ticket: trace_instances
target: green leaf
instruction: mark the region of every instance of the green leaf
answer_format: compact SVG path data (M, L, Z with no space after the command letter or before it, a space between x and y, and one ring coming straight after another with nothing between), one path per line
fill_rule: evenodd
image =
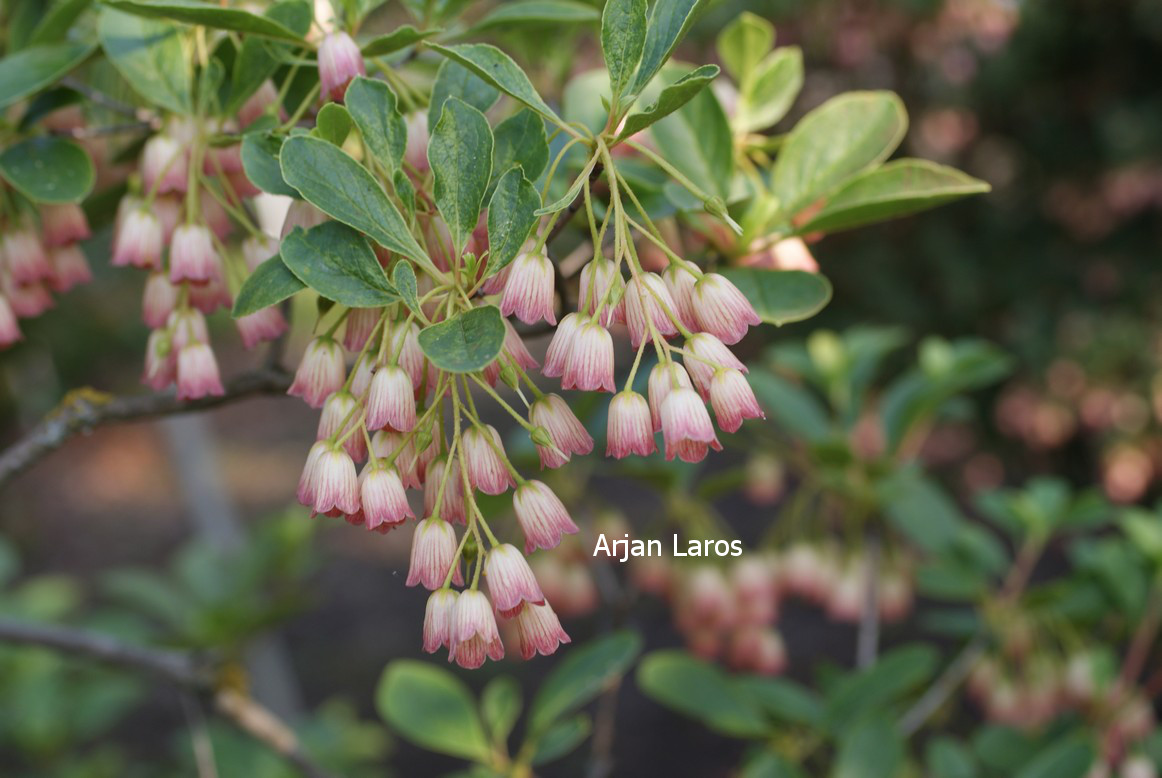
M495 27L519 24L544 24L548 25L597 22L601 17L600 12L591 5L573 0L516 0L499 4L472 27L472 31L478 31Z
M589 177L598 160L595 154L576 178L565 195L555 202L540 208L535 212L537 216L552 214L567 208L578 196Z
M828 198L823 208L797 232L806 233L819 231L833 232L923 211L964 197L990 191L989 185L954 168L919 159L902 159L889 162L854 178Z
M1077 735L1061 739L1041 751L1016 774L1015 778L1082 778L1087 775L1096 755L1096 749L1089 736Z
M407 136L406 124L397 107L397 98L385 81L360 76L353 80L348 87L344 100L345 105L373 156L391 173L400 168L406 148Z
M482 718L494 742L500 745L505 744L521 711L522 705L520 685L511 676L500 676L491 680L485 687L481 695L480 705Z
M631 94L640 94L642 90L653 78L667 61L675 48L688 31L701 7L703 0L655 0L649 20L644 50L639 68L630 91Z
M338 147L342 147L353 125L353 119L345 106L330 101L320 109L316 118L316 127L311 131L312 135L327 141Z
M944 778L979 778L975 762L969 749L957 740L947 736L939 736L928 742L925 752L925 762L928 775Z
M755 753L745 762L737 778L807 778L806 774L795 763L788 760L782 756L769 750L763 750Z
M847 92L831 99L806 114L789 133L777 157L772 174L772 193L777 197L783 214L788 217L831 192L852 177L883 161L895 150L906 132L907 115L901 99L893 93L882 91Z
M398 210L368 171L339 148L325 141L305 136L296 136L285 141L280 152L280 163L284 180L310 202L333 218L364 233L383 247L404 255L425 266L431 261L412 235Z
M283 239L280 250L283 260L292 273L322 296L341 304L353 307L377 307L396 302L399 298L372 250L362 235L344 224L329 221L307 230L298 227Z
M289 41L301 42L302 36L271 18L253 14L237 8L231 8L198 0L103 0L104 4L141 17L167 20Z
M760 63L757 69L740 91L738 106L734 122L735 127L744 132L753 132L770 127L783 118L790 109L802 87L804 72L801 50L797 47L781 47Z
M789 679L753 676L739 679L738 689L771 716L776 719L814 727L819 725L823 717L823 701L811 690Z
M588 714L581 713L555 723L536 739L537 745L530 763L535 766L553 761L571 752L588 737L592 729L592 723Z
M651 126L650 131L662 156L705 192L727 201L730 195L730 183L734 168L733 138L727 118L712 90L702 88L677 110ZM674 68L663 72L662 79L674 78Z
M731 736L747 738L763 737L770 729L760 710L748 697L743 695L718 666L699 659L682 650L663 650L652 653L643 659L637 671L637 685L648 696L666 706L699 721L714 731Z
M532 733L544 732L550 724L575 711L596 697L618 678L626 672L641 651L642 638L634 632L620 631L592 641L569 651L542 682L531 706L528 725Z
M409 310L417 315L421 312L418 296L418 286L415 272L408 261L402 259L397 261L393 269L392 278L392 283L396 291Z
M413 25L404 25L388 34L377 37L362 46L362 54L366 57L382 57L413 45L440 32L439 28L433 29L417 30Z
M881 716L872 716L860 722L841 734L832 778L896 778L904 761L904 743L892 720Z
M244 170L249 180L260 189L268 193L299 198L299 192L284 181L278 157L284 141L282 137L268 133L252 133L244 136L241 146L241 157Z
M894 649L885 654L872 666L837 681L827 692L825 703L825 718L827 729L833 733L843 733L866 712L884 718L890 715L886 708L907 693L923 684L931 677L937 667L938 655L935 649L926 645L912 645Z
M487 111L499 98L500 92L470 69L452 60L445 60L441 64L432 88L428 111L428 128L434 128L439 121L445 101L451 97L456 97L482 112Z
M37 137L27 139L7 148L0 156L0 176L31 200L43 203L74 203L83 200L92 189L95 179L95 168L85 149L73 141L57 137Z
M427 154L434 179L433 198L450 231L457 255L461 250L477 225L484 196L491 177L493 138L488 121L480 111L456 97L449 97L444 104L441 115L431 134Z
M514 165L520 165L526 177L531 181L536 181L548 164L549 150L544 123L539 115L529 109L523 109L496 126L494 130L493 176L497 177L505 173Z
M454 373L469 373L481 370L495 360L502 350L506 330L499 309L493 305L487 305L465 312L445 321L427 327L420 332L418 340L425 355L437 368Z
M954 501L932 480L914 469L902 469L892 476L879 482L877 492L891 524L915 543L931 552L939 552L948 548L956 539L964 519Z
M280 255L276 254L260 264L243 284L236 297L232 312L235 318L250 314L281 302L306 288L305 284L287 268Z
M521 169L513 167L500 178L489 204L488 214L489 262L486 276L490 276L503 269L517 256L537 221L536 211L541 205L540 195L536 188L522 173Z
M275 74L281 58L290 54L290 46L259 37L246 37L243 42L232 69L230 93L224 109L225 114L235 114L252 94L262 85L265 80ZM309 0L279 0L268 7L264 14L298 35L303 36L308 32L313 18L313 9Z
M611 93L616 96L622 95L633 76L641 59L645 43L647 23L647 0L608 0L603 8L601 34L601 45L610 80Z
M444 46L433 43L430 48L470 69L488 83L559 125L563 123L559 116L548 106L535 90L524 71L506 54L495 47L487 44L462 44L451 46Z
M180 29L173 24L147 19L106 7L101 10L98 22L98 36L105 53L130 86L149 103L176 113L187 114L192 110L192 75L185 37Z
M738 85L743 86L754 69L772 49L775 39L775 28L770 22L748 11L744 11L729 24L719 35L716 42L717 51L724 67Z
M629 115L617 140L619 142L647 128L680 108L692 99L719 74L719 68L715 65L704 65L688 73L662 90L656 101L640 112Z
M976 730L972 737L972 750L983 765L992 769L1003 775L1015 775L1019 769L1033 758L1037 750L1037 744L1031 736L1007 726L988 724Z
M759 400L774 423L784 428L789 432L811 443L823 442L830 434L830 419L824 406L808 390L766 370L752 370L747 379Z
M488 763L491 750L471 695L467 687L448 671L428 663L412 660L396 660L388 665L376 691L376 705L380 714L400 735L425 749L475 761Z
M395 192L399 198L410 217L414 218L415 212L415 193L414 186L404 170L401 168L395 170L392 177L392 181Z
M763 321L779 326L811 318L826 306L832 295L831 283L821 274L802 271L788 271L766 270L756 268L736 267L723 269L722 273L743 292Z
M91 54L94 48L91 44L71 43L32 46L0 60L0 109L5 107L52 84L81 63Z
M48 11L40 20L32 32L28 42L29 46L63 41L76 19L92 4L92 0L59 0L50 7Z

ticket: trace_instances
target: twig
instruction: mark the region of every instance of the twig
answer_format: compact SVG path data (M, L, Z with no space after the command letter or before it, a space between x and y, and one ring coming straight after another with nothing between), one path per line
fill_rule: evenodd
M879 598L880 578L879 574L881 546L878 536L869 533L866 540L865 583L865 595L861 613L857 638L857 650L856 663L858 668L865 668L874 664L877 658L880 628L879 619Z
M981 635L977 634L913 706L901 717L898 727L905 738L915 733L969 675L985 650L987 640Z
M545 241L546 244L553 242L564 230L573 217L580 209L584 199L584 192L580 192L573 201L565 210L562 216L557 220ZM594 165L589 175L589 184L591 185L597 180L604 168L601 162L599 162Z
M262 369L240 375L228 382L223 395L190 401L178 401L174 395L157 393L117 397L87 388L73 390L66 395L59 406L23 437L0 454L0 489L16 475L62 445L74 435L108 423L119 423L203 410L220 406L252 396L285 393L293 377L281 369Z
M215 755L213 745L200 704L196 697L187 690L182 689L179 693L181 704L187 721L198 778L218 778Z
M67 77L61 80L62 85L81 94L96 104L116 113L142 121L152 121L155 117L152 111L142 108L138 108L120 101L95 88L72 77Z
M219 686L220 666L213 657L133 645L100 633L63 626L31 623L0 617L0 643L48 648L94 660L104 664L151 674L188 691L208 695L213 701L215 710L246 734L287 760L309 778L331 778L330 774L316 764L303 752L293 731L282 721L249 697L229 687Z

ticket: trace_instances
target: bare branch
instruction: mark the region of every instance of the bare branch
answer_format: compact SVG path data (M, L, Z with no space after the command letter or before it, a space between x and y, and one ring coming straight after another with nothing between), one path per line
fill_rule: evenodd
M870 532L865 539L865 596L862 604L857 639L857 651L856 664L858 668L865 668L875 664L877 658L880 628L879 615L880 581L879 570L880 566L881 546L878 536Z
M913 735L944 703L969 675L983 654L986 647L986 639L982 636L978 635L969 643L912 707L899 720L899 730L906 737Z
M573 217L580 209L584 200L584 192L580 192L577 196L558 219L546 239L546 244L552 243L564 230ZM589 176L589 184L592 185L599 177L604 169L602 164L599 161L592 169Z
M9 618L0 618L0 643L49 648L109 665L154 675L187 691L206 695L213 700L215 710L242 731L292 764L309 778L331 778L330 774L316 764L303 752L293 731L272 713L241 692L219 683L221 668L219 662L210 656L159 649L130 644L100 633L63 626L31 623Z
M280 369L262 369L240 375L227 383L224 395L180 402L174 395L157 393L117 397L88 388L73 390L66 395L59 406L22 438L0 453L0 489L18 474L77 434L109 423L121 423L209 409L252 396L286 393L293 376Z

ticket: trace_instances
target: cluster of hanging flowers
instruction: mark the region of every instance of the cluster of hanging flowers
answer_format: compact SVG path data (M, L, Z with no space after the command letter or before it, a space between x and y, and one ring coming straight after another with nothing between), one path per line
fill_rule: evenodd
M416 520L407 491L422 491L422 511L414 525L407 585L429 589L422 644L429 653L447 648L449 660L469 669L504 656L499 624L513 623L523 658L549 654L569 639L525 555L554 547L579 530L562 502L544 482L521 473L507 455L501 435L476 408L477 401L491 400L531 436L543 468L556 468L593 450L595 441L561 395L545 391L534 375L560 380L562 390L610 393L606 456L648 456L658 450L658 432L666 458L695 462L721 447L711 411L720 431L736 432L743 420L763 415L745 378L746 368L730 350L760 319L744 295L726 278L675 257L663 273L646 272L620 226L610 255L596 239L593 259L581 270L578 307L559 319L555 271L544 244L550 225L545 225L508 266L488 278L480 271L489 248L483 217L462 251L452 251L449 228L433 209L417 210L418 231L432 262L429 268L417 264L420 310L397 303L381 308L351 308L308 344L289 392L321 411L317 439L307 457L296 496L312 513L338 517L381 534ZM480 305L498 305L507 332L498 358L481 370L462 374L441 370L427 358L419 342L420 330ZM349 81L364 73L357 48L344 33L335 33L319 47L322 94L341 101ZM408 118L406 166L419 202L431 197L426 122L418 112ZM509 494L523 542L499 539L477 503L476 494ZM542 364L529 349L509 318L525 324L556 327ZM619 392L615 366L615 334L625 332L637 353ZM644 396L631 388L648 349L657 357ZM376 250L385 270L409 259Z
M259 264L277 252L277 243L259 229L246 208L246 200L261 193L244 173L239 142L221 147L210 142L245 128L277 105L277 93L268 80L229 122L206 118L172 117L144 144L139 163L140 176L131 179L129 190L119 204L114 226L112 265L146 271L141 316L151 331L146 348L143 382L157 391L176 384L178 398L191 400L225 393L205 317L221 308L229 309L240 286ZM289 327L279 308L269 307L235 320L245 348L280 337ZM245 237L240 242L233 238L240 231Z
M10 346L24 338L18 320L37 317L54 306L54 294L62 294L92 279L90 267L80 244L91 236L88 219L80 206L69 202L36 205L27 199L15 188L0 182L0 349ZM80 112L66 108L49 114L42 121L44 128L63 133L81 130L85 122Z

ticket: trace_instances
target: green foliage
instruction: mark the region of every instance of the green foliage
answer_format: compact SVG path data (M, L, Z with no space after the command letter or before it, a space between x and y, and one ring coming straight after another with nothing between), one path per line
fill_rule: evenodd
M286 265L280 255L276 254L259 265L243 284L235 300L232 312L233 316L238 317L253 313L287 299L307 287Z
M300 41L303 36L270 17L253 14L241 9L225 7L200 0L104 0L105 4L127 13L147 18L173 21L271 38L279 40Z
M103 51L125 80L145 101L163 109L184 114L191 112L193 97L193 75L188 54L189 44L179 27L164 21L159 21L123 12L109 6L101 9L98 24L98 35Z
M505 327L499 309L492 304L468 311L427 327L420 332L419 343L424 353L433 364L440 369L455 373L468 373L480 370L494 361L502 350L505 336Z
M397 660L386 669L376 691L376 705L381 715L400 735L427 749L454 756L488 763L492 754L483 723L467 687L447 671L437 666L410 660Z
M76 67L92 53L94 47L90 44L72 43L62 43L32 46L0 60L0 109L49 86Z
M399 169L402 163L407 141L407 127L398 109L396 95L384 81L358 77L348 86L344 100L346 107L359 130L362 138L375 158L389 173Z
M490 249L489 264L485 275L492 275L505 267L517 256L537 221L536 211L541 207L540 196L535 187L524 175L520 168L511 168L499 179L489 204L487 223Z
M380 265L372 249L358 232L340 223L329 221L307 230L298 227L283 240L280 254L287 268L301 281L327 299L353 307L375 307L389 304L398 300L399 296Z
M83 200L94 187L95 171L90 155L79 145L64 138L29 138L7 148L0 155L0 176L32 201L44 203L74 203Z
M493 142L490 126L482 113L457 97L450 96L443 104L439 120L434 126L428 148L428 157L434 177L433 197L451 233L455 251L458 256L477 224L483 199L491 177Z
M764 322L781 326L785 324L808 319L820 312L831 301L832 293L831 284L821 274L792 270L781 271L739 267L724 269L723 274L743 292Z

